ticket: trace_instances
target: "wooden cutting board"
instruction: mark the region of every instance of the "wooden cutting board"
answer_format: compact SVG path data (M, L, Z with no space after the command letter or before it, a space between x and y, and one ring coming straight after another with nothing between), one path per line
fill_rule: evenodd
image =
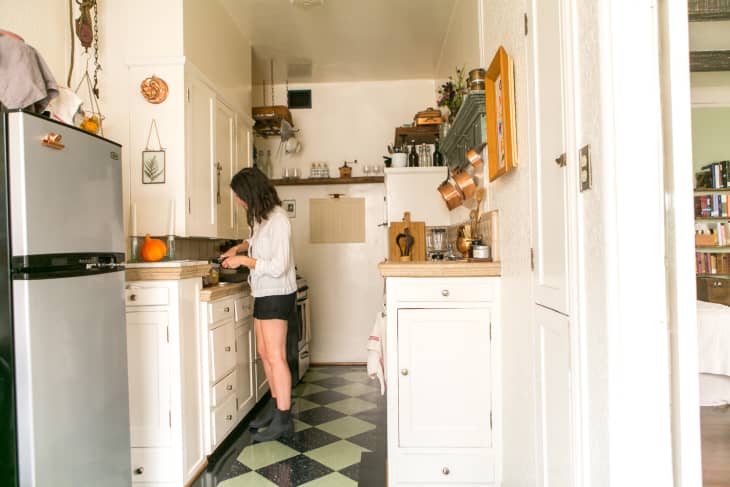
M403 221L399 222L392 222L389 227L388 238L389 255L388 260L392 262L398 262L400 259L400 250L395 240L399 234L404 232L406 228L410 228L410 233L414 240L413 246L410 253L411 257L411 261L426 261L426 255L425 222L416 222L410 221L410 212L405 212Z

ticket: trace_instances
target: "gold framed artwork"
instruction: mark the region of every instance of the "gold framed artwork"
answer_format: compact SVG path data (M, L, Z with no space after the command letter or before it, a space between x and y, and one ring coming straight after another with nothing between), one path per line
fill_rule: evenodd
M485 82L487 134L489 180L492 181L509 171L517 165L516 150L516 144L513 66L512 61L504 48L500 46L491 63L486 73Z

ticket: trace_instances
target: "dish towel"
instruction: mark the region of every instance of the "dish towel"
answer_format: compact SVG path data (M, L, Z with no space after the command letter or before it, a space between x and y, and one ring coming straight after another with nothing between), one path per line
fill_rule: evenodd
M20 37L0 30L0 101L6 108L13 109L24 108L37 113L42 113L50 101L58 95L58 86L48 66L38 52L32 47L26 44Z
M367 368L368 376L372 379L376 378L380 381L381 395L385 393L386 388L384 355L385 353L385 312L377 312L373 328L368 339L367 347L368 351Z

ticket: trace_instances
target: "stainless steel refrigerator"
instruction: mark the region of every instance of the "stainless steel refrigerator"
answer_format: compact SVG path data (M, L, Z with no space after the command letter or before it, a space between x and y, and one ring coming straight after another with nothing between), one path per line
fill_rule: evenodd
M122 211L121 146L113 142L23 111L0 112L0 327L0 485L10 487L114 487L131 485L126 339L123 290L124 280L123 264L125 247Z

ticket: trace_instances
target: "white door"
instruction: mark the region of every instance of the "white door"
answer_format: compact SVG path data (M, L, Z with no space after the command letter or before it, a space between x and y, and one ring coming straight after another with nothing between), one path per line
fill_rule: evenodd
M532 100L530 118L530 141L534 164L532 181L533 187L533 282L536 302L550 308L568 314L567 288L567 278L566 185L567 169L563 162L572 161L572 155L566 153L565 104L561 38L561 0L532 0L532 15L529 22L530 92Z
M208 237L216 237L215 170L213 135L216 97L214 91L198 78L189 74L188 79L189 96L186 107L187 143L187 194L188 198L187 219L187 236Z
M535 320L538 331L538 348L539 352L538 363L538 407L539 447L543 487L566 487L572 485L571 462L572 447L571 408L570 322L566 316L536 304L535 309Z
M236 328L235 333L235 343L237 363L237 385L236 389L238 417L242 419L248 411L252 409L256 401L255 393L253 349L252 344L253 337L251 320L246 320L244 325Z
M234 171L235 157L235 119L233 111L218 100L216 106L215 129L215 167L216 171L215 184L215 199L217 211L217 237L234 239L236 227L234 202L229 185Z
M172 444L171 411L170 357L171 351L168 337L169 315L163 311L142 311L138 312L127 312L127 341L131 442L131 447L151 447L168 446Z
M491 447L491 365L490 312L488 308L473 309L399 309L398 314L398 407L399 447Z

